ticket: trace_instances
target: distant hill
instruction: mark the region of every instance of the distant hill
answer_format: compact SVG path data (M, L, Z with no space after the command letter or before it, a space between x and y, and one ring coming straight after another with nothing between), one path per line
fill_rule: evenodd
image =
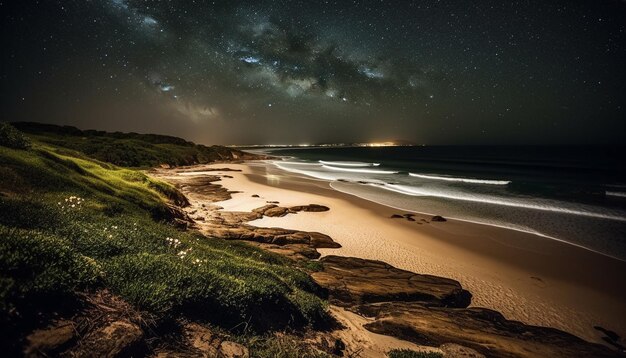
M219 161L249 159L260 159L264 157L221 146L208 146L197 144L177 137L163 135L115 132L108 132L96 130L81 130L75 127L29 122L14 122L12 125L36 141L58 147L65 148L82 153L92 158L125 167L151 167L163 164L174 166L201 164Z

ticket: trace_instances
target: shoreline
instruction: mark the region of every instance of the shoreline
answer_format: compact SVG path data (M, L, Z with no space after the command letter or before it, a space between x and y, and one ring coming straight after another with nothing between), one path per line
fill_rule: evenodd
M446 220L452 220L460 222L463 222L474 225L481 225L501 229L514 231L534 236L537 236L551 240L557 241L560 243L573 246L612 259L626 263L626 259L619 258L619 257L607 254L583 245L578 244L534 231L520 229L515 227L508 226L470 220L446 216ZM329 181L329 186L335 191L377 204L383 206L400 211L412 213L427 216L434 216L438 214L423 211L409 210L373 201L358 195L338 189L332 185L333 183Z
M322 255L352 256L383 261L405 270L451 278L457 280L474 295L472 306L487 307L501 312L508 318L535 325L547 326L564 330L594 342L602 342L602 334L592 327L598 326L615 331L622 336L625 331L626 303L626 266L623 262L571 245L530 234L507 229L453 220L442 223L422 224L389 218L392 213L404 212L332 189L328 182L305 178L270 167L265 164L255 162L228 166L243 170L229 174L233 177L224 179L221 184L229 190L234 191L232 199L215 204L224 207L223 211L249 211L268 201L297 204L308 202L327 205L332 209L326 213L317 213L313 221L307 212L280 218L264 218L249 223L256 226L316 231L329 235L344 247L337 249L319 249ZM568 262L587 262L586 267L568 265ZM416 213L418 221L427 217Z

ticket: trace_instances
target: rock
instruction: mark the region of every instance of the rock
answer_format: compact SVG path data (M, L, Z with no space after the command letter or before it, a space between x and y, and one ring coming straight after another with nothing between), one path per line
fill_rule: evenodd
M331 210L327 207L322 205L314 204L310 204L308 205L303 205L290 207L289 210L291 212L297 212L301 211L308 212L323 212Z
M260 196L256 194L252 194L254 195L251 195L251 197L255 198L259 198Z
M305 261L318 259L321 255L316 249L306 244L294 244L280 245L260 243L251 242L251 243L265 250L273 252L282 255L291 259L295 261Z
M27 357L38 357L55 355L68 347L70 343L74 340L76 334L74 322L70 321L60 321L55 323L49 328L37 330L26 337L27 344L23 354Z
M252 210L252 212L263 214L268 210L271 209L278 207L278 205L273 204L269 204Z
M452 343L447 343L438 347L442 350L444 358L485 358L484 355L471 348L456 344Z
M344 350L345 352L346 347L345 343L340 339L335 339L332 349L332 353L340 357L344 355Z
M279 201L266 201L266 203L273 204L279 204Z
M418 302L385 302L358 306L350 309L375 321L363 325L367 330L380 334L389 335L418 344L436 347L448 343L453 343L468 347L487 357L614 357L615 353L604 346L587 342L575 336L555 329L528 325L515 321L506 320L500 313L484 308L453 308L429 306Z
M209 328L203 326L195 323L190 323L184 326L185 332L185 336L192 347L201 352L204 357L214 357L218 355L218 350L220 341Z
M335 242L327 235L315 232L309 232L309 242L312 247L317 248L339 248L342 246Z
M141 342L143 337L143 331L135 324L128 321L121 320L112 322L106 326L94 331L82 340L77 350L72 352L76 356L107 357L117 357L125 355L132 355L132 352L136 350Z
M163 169L169 169L172 167L169 164L165 163L161 164L158 166Z
M281 217L287 215L288 211L289 211L287 208L283 207L274 207L263 212L263 215L271 217Z
M443 216L436 215L431 218L431 222L445 222L448 220L442 217Z
M397 214L392 214L390 218L394 219L401 218L405 218L401 215Z
M228 341L224 341L220 344L219 351L223 357L228 358L248 358L250 357L248 348L240 344L234 342Z
M337 248L342 246L335 242L328 236L320 233L312 232L306 232L276 228L261 228L248 225L241 225L234 227L226 227L222 226L208 227L203 229L204 233L209 236L231 240L242 240L279 245L300 244L305 244L315 248Z
M323 271L312 273L312 278L321 286L329 290L329 302L341 306L347 307L365 303L389 301L420 301L435 305L455 307L467 307L471 300L471 294L462 288L458 282L450 279L427 275L421 275L398 269L380 261L368 260L350 257L326 256L320 260L324 268Z

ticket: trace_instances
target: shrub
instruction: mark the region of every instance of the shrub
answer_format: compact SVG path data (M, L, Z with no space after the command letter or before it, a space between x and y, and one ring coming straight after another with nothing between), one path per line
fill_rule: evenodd
M388 352L388 357L391 358L441 358L444 356L440 353L436 352L419 352L408 349L395 349Z
M0 122L0 145L11 148L18 149L28 149L31 145L30 140L26 137L18 130L14 127L8 123L4 122Z

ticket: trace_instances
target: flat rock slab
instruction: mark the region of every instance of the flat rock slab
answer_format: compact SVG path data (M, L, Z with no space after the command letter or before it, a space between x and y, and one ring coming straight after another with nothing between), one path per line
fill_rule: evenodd
M454 307L467 307L471 300L471 294L462 288L460 284L455 280L429 275L422 275L399 269L380 261L368 260L350 257L326 256L320 260L325 270L311 274L313 278L320 286L328 289L330 302L339 306L350 306L368 303L390 301L419 301L434 305Z
M456 308L434 307L414 302L386 302L362 305L350 309L364 316L374 318L373 322L363 326L371 332L388 335L422 345L437 346L452 343L471 348L488 357L617 357L616 353L601 345L590 343L568 333L554 329L527 325L520 322L507 320L498 312L482 308Z
M320 212L329 211L330 209L326 206L315 204L303 205L288 207L282 207L275 204L269 204L255 209L251 212L260 214L261 216L276 217L280 217L284 216L288 214L293 214L299 212Z
M278 245L304 244L314 248L337 248L342 246L333 241L329 236L315 232L306 232L274 228L261 228L248 225L243 225L238 227L220 227L218 226L202 228L202 232L209 236L231 240L237 240L252 241L262 243Z

